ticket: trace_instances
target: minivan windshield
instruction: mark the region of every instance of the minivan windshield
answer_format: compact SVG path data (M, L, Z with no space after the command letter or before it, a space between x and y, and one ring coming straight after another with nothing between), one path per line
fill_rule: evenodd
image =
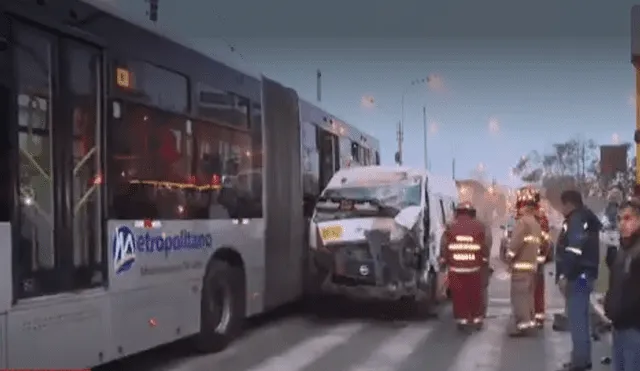
M353 187L335 188L327 189L323 192L322 197L329 199L371 200L372 199L377 201L383 205L400 209L410 206L421 206L421 184L414 182L400 182L400 183L372 185Z

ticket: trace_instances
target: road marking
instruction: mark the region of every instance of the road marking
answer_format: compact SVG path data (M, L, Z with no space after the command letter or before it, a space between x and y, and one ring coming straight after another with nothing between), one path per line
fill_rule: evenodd
M411 326L402 330L396 335L386 341L373 351L372 355L360 365L351 368L350 371L396 371L400 366L432 332L432 328L420 327Z
M346 342L352 337L364 328L364 324L358 323L352 323L335 327L324 334L307 340L291 348L281 355L275 356L252 368L248 371L299 371L309 366L334 348Z
M511 299L507 297L508 298L490 298L489 300L490 304L509 304L511 303Z
M492 307L490 306L487 311L487 317L499 317L510 316L513 310L509 307ZM547 308L545 312L545 316L547 320L552 319L554 315L559 314L564 314L564 308Z
M509 318L502 317L494 321L485 321L485 328L469 337L458 354L453 365L447 371L494 371L500 369L502 361L502 351L503 345L506 335L506 326Z

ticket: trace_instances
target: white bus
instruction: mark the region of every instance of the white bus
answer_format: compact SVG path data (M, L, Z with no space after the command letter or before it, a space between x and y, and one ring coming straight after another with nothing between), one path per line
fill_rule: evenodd
M266 78L245 74L169 39L76 0L25 0L0 3L0 166L3 174L0 184L0 369L79 369L98 365L190 336L202 351L222 350L239 332L244 319L297 299L302 295L306 253L303 195L314 192L303 187L303 172L319 177L319 169L304 169L303 161L321 163L323 151L308 151L302 142L301 119L305 108L294 91ZM356 138L340 122L331 129L334 136ZM371 139L364 147L377 154L377 142ZM321 135L330 129L318 122L313 122Z

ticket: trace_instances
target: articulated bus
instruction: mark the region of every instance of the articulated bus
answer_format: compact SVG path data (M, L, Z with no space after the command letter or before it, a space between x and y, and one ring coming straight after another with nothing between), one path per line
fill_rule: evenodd
M69 369L93 367L182 338L192 338L200 351L222 350L239 333L244 319L302 297L306 254L304 206L342 164L379 162L378 142L318 108L300 100L296 92L265 77L248 75L151 31L77 0L21 0L0 3L0 186L0 369ZM351 146L345 155L342 144Z

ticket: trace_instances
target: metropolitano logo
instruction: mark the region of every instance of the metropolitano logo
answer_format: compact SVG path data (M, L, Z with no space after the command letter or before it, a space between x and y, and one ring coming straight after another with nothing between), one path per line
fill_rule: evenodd
M125 272L131 269L135 262L136 256L136 239L130 228L126 226L121 226L117 228L113 239L112 248L114 270L117 275Z

